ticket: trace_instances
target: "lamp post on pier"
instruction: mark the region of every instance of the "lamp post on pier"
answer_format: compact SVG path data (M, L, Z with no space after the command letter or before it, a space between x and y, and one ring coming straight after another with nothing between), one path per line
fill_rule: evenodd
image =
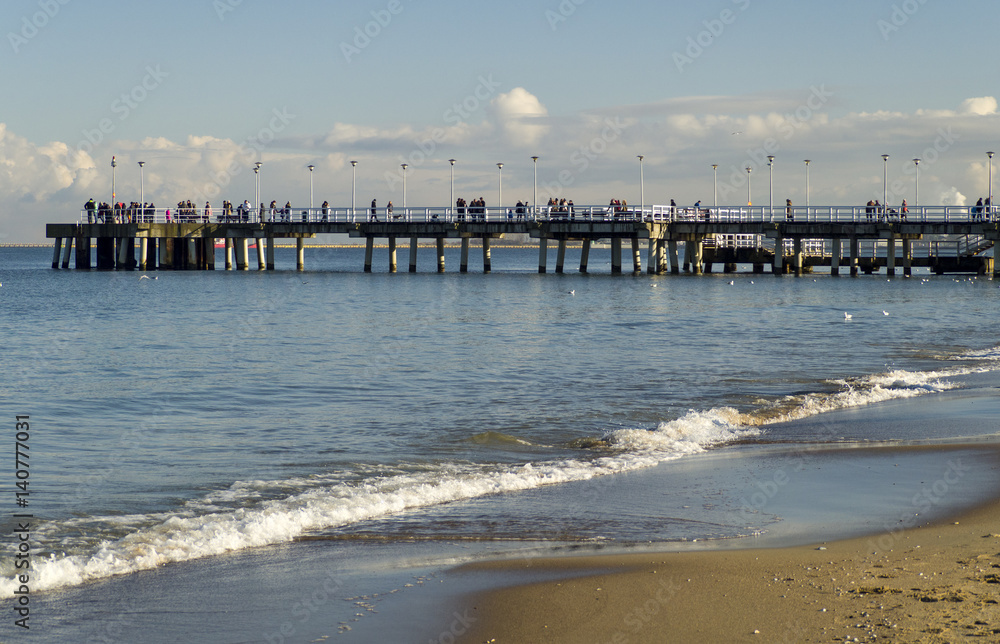
M453 158L449 160L451 168L451 179L450 202L448 207L448 211L455 206L456 201L454 194L454 167L457 160Z
M352 199L351 220L353 221L356 214L356 167L359 162L355 160L351 160L350 162L352 166Z
M498 172L498 209L502 217L503 214L502 199L502 169L504 164L501 162L497 162Z
M716 209L718 206L718 193L717 174L718 164L712 164L713 172L713 192L714 196L713 205Z
M913 160L915 167L915 190L914 207L919 207L919 164L921 160L920 158L914 158Z
M751 188L751 180L750 176L751 176L752 169L749 165L745 168L748 175L748 181L747 185L748 189L748 207L752 207Z
M773 165L775 158L772 154L767 157L768 161L769 173L769 216L773 221Z
M809 168L811 161L810 159L804 160L806 175L806 197L807 217L808 215L808 209L810 205L810 175Z
M887 212L887 203L886 205L887 197L887 161L890 155L884 154L880 156L882 156L884 163L883 190L883 194L882 209Z
M992 197L992 159L994 155L994 151L989 151L987 154L989 162L988 189L988 218L992 220L992 212L993 208Z
M533 162L533 191L532 212L532 216L534 216L535 211L537 203L537 160L540 158L537 156L532 156L531 158Z
M257 161L254 166L255 180L255 202L253 206L255 208L259 208L260 200L260 179L259 172L263 162ZM264 217L263 212L259 211L259 220L263 221ZM250 213L247 213L248 218Z
M307 166L309 171L310 181L310 215L314 205L313 179L313 173L315 166L311 164Z
M140 198L139 202L141 205L145 205L144 198L144 187L143 168L146 162L142 161L138 161L138 165L140 169Z
M641 217L644 210L644 186L643 167L643 163L644 155L636 155L639 161L640 179L640 215Z
M114 212L115 207L117 203L116 198L116 171L117 163L114 155L111 162L113 174L112 175L112 207Z
M403 181L402 186L403 191L402 194L402 205L405 215L406 205L406 171L408 164L406 163L401 164Z

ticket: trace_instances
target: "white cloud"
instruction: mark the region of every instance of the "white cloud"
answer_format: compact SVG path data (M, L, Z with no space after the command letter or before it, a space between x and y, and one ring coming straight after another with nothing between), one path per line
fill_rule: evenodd
M980 116L996 114L998 109L997 98L990 96L985 97L971 98L964 100L959 111L960 114L982 115Z
M509 144L520 147L529 147L537 145L549 129L546 119L549 113L536 96L520 86L506 93L500 94L493 99L490 105L492 115L505 135Z

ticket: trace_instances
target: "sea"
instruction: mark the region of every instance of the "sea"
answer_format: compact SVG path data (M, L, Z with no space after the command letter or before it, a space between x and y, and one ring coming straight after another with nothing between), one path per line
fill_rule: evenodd
M433 250L422 249L417 272L388 272L388 250L376 248L374 272L363 273L363 247L306 248L306 271L295 271L295 248L278 248L275 271L112 271L51 269L52 248L0 248L0 429L7 456L0 470L0 642L454 642L471 618L458 607L462 597L509 581L455 572L457 565L478 560L651 549L769 546L870 533L891 538L893 527L933 519L1000 495L1000 472L983 451L1000 440L1000 287L989 277L945 275L780 276L749 273L694 275L610 274L610 250L592 250L589 273L538 274L538 249L494 246L491 273L484 275L474 248L468 274L458 273L459 249L446 249L446 273L437 273ZM578 262L579 249L568 250L567 267Z

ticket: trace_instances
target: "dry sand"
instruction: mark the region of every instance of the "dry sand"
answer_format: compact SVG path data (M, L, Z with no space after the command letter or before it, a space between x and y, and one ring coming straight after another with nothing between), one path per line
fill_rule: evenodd
M1000 499L943 523L826 544L768 549L631 554L619 556L572 557L491 562L468 567L480 571L500 570L524 574L526 580L545 575L548 581L495 590L473 598L467 612L475 621L459 642L472 643L523 644L537 642L576 643L695 642L1000 642Z

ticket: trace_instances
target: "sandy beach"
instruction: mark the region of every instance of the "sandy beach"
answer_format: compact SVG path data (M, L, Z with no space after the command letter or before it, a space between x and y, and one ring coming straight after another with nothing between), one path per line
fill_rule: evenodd
M506 578L521 576L521 582L474 597L467 608L475 621L459 641L469 643L584 642L618 644L645 642L911 642L1000 641L1000 502L999 498L956 516L924 525L900 523L900 529L845 540L790 547L587 556L479 563L465 568L475 573L503 571ZM928 492L960 475L960 459L951 474L928 484ZM993 451L994 468L1000 464L1000 453Z

